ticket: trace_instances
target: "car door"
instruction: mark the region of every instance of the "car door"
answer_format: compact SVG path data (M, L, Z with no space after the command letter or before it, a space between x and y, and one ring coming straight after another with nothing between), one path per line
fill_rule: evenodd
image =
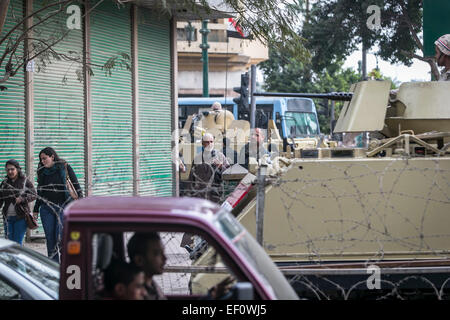
M36 286L31 282L23 277L18 273L1 263L0 264L0 300L52 300L52 298Z
M135 233L144 233L154 231L160 235L167 259L163 274L153 276L155 281L168 299L210 299L210 289L214 287L228 277L232 278L234 284L248 281L240 269L223 250L217 242L205 231L197 228L187 228L186 226L160 223L156 224L150 223L145 225L141 223L133 227L124 225L112 227L99 226L98 228L92 228L91 234L92 251L91 270L89 299L102 299L106 296L111 296L105 291L104 280L105 271L111 263L112 259L119 259L130 263L127 248L128 242ZM250 287L252 297L259 296ZM203 254L208 251L208 259L202 259ZM228 298L233 298L229 293Z

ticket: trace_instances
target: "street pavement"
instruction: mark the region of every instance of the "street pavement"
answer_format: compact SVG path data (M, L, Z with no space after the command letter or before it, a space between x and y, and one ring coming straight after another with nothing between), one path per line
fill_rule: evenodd
M38 252L45 256L47 256L47 251L46 246L45 239L36 239L38 240L33 240L30 242L24 241L24 247L26 247L33 250Z

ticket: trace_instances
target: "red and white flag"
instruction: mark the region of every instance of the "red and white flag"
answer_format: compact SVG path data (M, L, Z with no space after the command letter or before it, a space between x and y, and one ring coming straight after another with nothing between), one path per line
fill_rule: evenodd
M242 29L233 18L229 18L228 21L227 32L227 36L230 37L244 39L252 39L252 35L243 31Z

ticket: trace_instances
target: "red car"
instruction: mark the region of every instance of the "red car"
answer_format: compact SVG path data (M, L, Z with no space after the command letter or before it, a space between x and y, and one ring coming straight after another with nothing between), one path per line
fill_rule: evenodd
M168 299L192 299L207 293L202 292L228 274L232 276L236 281L231 299L299 299L288 282L263 249L229 211L211 202L195 198L166 198L111 196L107 197L91 197L75 201L66 208L64 218L64 234L60 275L59 299L98 299L102 288L102 273L113 257L127 261L126 243L134 232L158 231L165 246L165 253L168 258L163 274L154 280L159 283ZM192 246L180 246L184 234L191 235Z

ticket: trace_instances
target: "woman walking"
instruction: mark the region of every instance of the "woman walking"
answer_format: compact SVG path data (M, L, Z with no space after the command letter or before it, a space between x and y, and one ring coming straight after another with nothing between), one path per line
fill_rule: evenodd
M79 198L82 198L82 192L76 176L70 165L64 160L59 158L54 149L48 146L39 152L39 162L37 170L37 179L38 183L37 190L38 198L35 204L33 212L39 212L46 239L48 257L60 263L60 256L59 251L62 238L63 226L63 210L67 204L74 200L66 186L66 178L68 174Z
M4 221L5 233L9 239L22 245L23 240L27 227L25 215L30 213L29 203L36 199L36 192L32 182L23 174L18 161L11 159L6 162L5 167L7 175L0 185L0 207L3 207L2 212Z

